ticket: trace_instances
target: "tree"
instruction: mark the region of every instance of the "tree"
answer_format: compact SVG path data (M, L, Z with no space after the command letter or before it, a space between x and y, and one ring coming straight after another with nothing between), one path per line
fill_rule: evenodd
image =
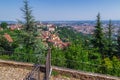
M32 14L32 10L30 6L29 5L28 0L24 0L24 7L21 9L24 15L25 24L24 28L26 32L27 31L30 32L36 30L36 26L34 25L35 21L35 20Z
M32 14L32 10L30 6L29 7L29 3L28 0L24 0L24 7L21 9L24 15L24 21L25 19L24 27L24 31L21 36L22 39L23 37L23 44L25 49L26 47L26 53L30 53L30 51L33 53L38 53L42 52L43 47L44 49L42 42L40 38L36 38L39 34L38 35L37 26L35 24L35 20Z
M120 58L120 29L118 30L117 41L117 56L119 56Z
M113 35L113 29L111 20L109 20L108 28L108 32L107 39L108 43L107 47L108 47L107 53L108 57L112 58L114 51L114 47L112 33Z
M98 52L101 53L102 57L106 56L104 54L104 41L103 37L104 39L102 26L100 19L100 13L98 13L97 17L97 21L94 32L94 37L92 41L93 41L93 46L96 48L98 48Z
M65 55L62 50L58 48L52 47L52 57L51 55L52 60L50 61L52 61L52 65L61 67L65 67L66 65L66 60Z
M0 26L1 27L4 29L6 29L8 24L6 22L2 22Z
M13 52L14 48L12 45L12 43L8 42L1 34L0 37L0 49L2 49L4 51L9 51Z

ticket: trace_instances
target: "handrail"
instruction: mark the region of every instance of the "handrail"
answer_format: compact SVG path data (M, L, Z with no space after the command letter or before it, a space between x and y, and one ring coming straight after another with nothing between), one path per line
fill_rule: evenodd
M35 66L31 72L27 74L25 78L22 80L31 80L35 79L36 80L40 80L40 75L39 77L40 73L39 75L40 69L40 65L35 65ZM37 71L38 72L38 76L36 77L34 77L34 75Z

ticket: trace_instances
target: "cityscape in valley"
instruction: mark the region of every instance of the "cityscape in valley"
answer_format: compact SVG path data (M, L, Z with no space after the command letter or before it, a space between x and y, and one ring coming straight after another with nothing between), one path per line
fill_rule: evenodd
M93 34L95 28L93 27L96 25L96 21L37 21L37 25L38 27L44 25L45 26L49 26L64 27L71 27L78 32L80 32L84 34ZM8 23L8 26L7 27L11 29L18 29L22 26L20 25L15 21L0 21L0 23L4 22ZM116 36L120 26L120 20L114 20L113 19L112 24L114 28L114 30L112 31L114 31L113 35ZM102 27L104 31L107 31L107 26L108 28L109 21L105 20L107 21L103 20L105 21L102 21Z
M0 11L1 9L0 18L0 80L120 80L120 16L119 5L120 1L116 0L115 1L111 0L109 2L104 0L99 1L93 0L90 1L86 0L81 0L77 1L73 0L69 1L70 0L63 0L59 1L55 0L51 1L49 0L45 1L41 0L15 0L6 2L2 0L0 2Z
M96 21L48 21L44 22L41 23L45 24L52 24L56 26L63 27L67 27L65 26L70 27L71 27L78 32L80 32L86 34L93 34L94 30L94 26L96 25ZM116 35L118 30L120 26L120 21L118 20L114 21L112 21L112 25L114 26L114 35ZM105 31L108 26L109 22L109 21L102 21L103 24L102 25L104 29Z

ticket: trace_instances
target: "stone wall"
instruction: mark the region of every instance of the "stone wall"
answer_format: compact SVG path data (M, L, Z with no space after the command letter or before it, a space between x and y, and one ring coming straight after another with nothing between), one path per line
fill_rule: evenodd
M53 67L53 71L55 71L62 75L71 76L69 77L79 78L81 80L120 80L120 78L118 77L109 76L101 74L92 73L79 71L70 69L62 68L57 67Z
M84 72L75 70L63 68L52 66L52 70L57 72L61 75L64 75L72 77L77 78L81 80L120 80L120 77L116 77L108 76L99 74ZM1 65L5 66L4 65L8 66L6 65L10 66L14 66L18 67L31 69L34 65L35 64L30 63L16 62L12 61L8 61L0 60L0 65L3 66ZM41 65L41 71L45 72L45 66Z

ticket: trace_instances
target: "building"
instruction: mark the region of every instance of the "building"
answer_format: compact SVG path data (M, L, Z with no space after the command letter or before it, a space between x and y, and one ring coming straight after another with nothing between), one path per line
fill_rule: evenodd
M18 24L13 24L15 25L10 25L9 28L11 30L21 30L22 29L22 25Z
M44 43L47 44L47 42L49 42L53 44L53 46L58 47L63 49L64 48L69 46L71 44L68 42L63 42L59 37L57 34L52 34L48 31L43 31L42 34L42 38Z
M55 31L55 26L53 25L51 26L50 27L49 25L48 30L52 32Z
M4 35L5 39L9 42L13 42L13 40L9 34L5 33Z

